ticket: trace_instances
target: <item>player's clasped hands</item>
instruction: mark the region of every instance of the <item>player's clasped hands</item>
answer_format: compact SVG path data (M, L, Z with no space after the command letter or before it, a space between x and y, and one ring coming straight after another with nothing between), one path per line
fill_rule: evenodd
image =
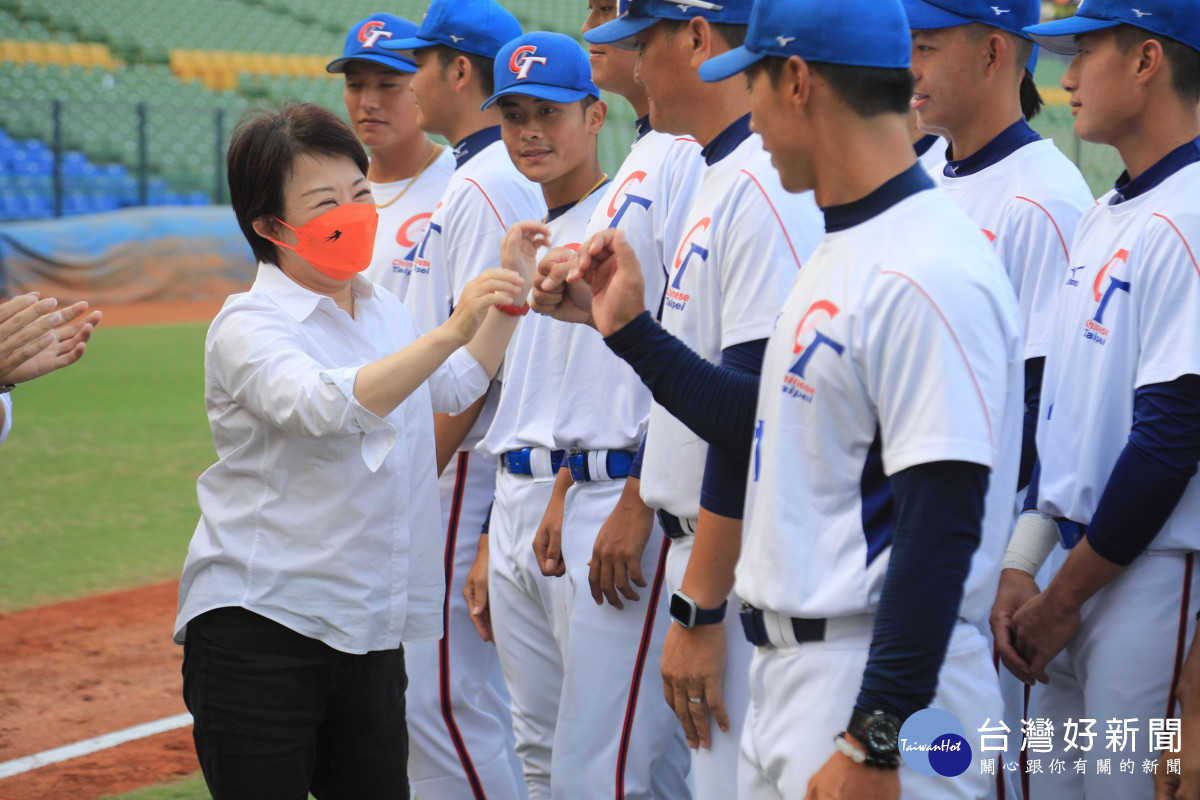
M615 333L644 311L644 281L639 260L622 233L615 229L607 229L594 235L582 244L574 259L562 258L548 265L547 273L539 267L540 280L535 283L532 307L537 311L568 321L589 321L604 337Z
M95 325L100 324L101 311L88 312L89 305L85 300L58 310L56 298L39 299L37 292L16 297L0 305L0 385L25 382L76 362L83 355Z

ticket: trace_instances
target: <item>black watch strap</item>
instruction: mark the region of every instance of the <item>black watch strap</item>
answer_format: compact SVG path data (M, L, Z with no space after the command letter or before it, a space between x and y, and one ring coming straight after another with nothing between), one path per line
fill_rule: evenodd
M846 731L863 747L866 757L866 764L873 767L888 769L896 769L899 765L899 734L902 722L898 717L880 710L866 712L855 708Z

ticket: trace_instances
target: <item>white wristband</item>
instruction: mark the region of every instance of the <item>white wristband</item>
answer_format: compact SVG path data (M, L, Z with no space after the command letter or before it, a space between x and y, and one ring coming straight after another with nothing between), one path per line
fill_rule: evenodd
M1002 569L1020 569L1035 577L1049 554L1060 541L1058 527L1054 519L1039 511L1031 510L1020 514L1014 528L1002 565Z

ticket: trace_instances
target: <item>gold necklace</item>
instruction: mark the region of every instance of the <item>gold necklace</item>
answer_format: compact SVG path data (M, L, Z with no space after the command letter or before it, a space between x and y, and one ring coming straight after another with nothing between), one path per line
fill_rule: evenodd
M580 202L581 202L588 197L606 183L609 179L606 173L602 173L601 179L582 196L576 202L569 204L572 208ZM543 223L547 222L549 218L549 213L543 218Z
M381 209L386 208L393 204L405 195L410 188L414 185L424 172L440 155L444 149L444 145L435 145L430 155L408 182L408 183L395 197L383 204L375 204L377 209Z

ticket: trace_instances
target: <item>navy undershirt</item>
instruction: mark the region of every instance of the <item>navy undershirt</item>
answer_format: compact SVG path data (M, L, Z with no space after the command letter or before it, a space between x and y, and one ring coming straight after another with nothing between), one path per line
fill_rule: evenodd
M918 465L894 474L890 480L894 501L891 551L877 611L866 669L855 707L870 713L880 709L903 719L930 704L937 689L938 676L960 607L971 558L980 541L982 519L989 474L987 467L973 463L945 461Z
M1018 490L1029 485L1037 457L1036 442L1036 431L1045 361L1045 357L1028 358L1024 363L1025 379L1025 407L1023 425L1021 455L1018 484Z
M649 115L645 115L637 119L634 124L637 136L635 141L643 138L649 133L653 131Z
M919 158L925 155L940 138L937 134L927 134L912 145L916 155Z
M701 152L707 165L711 166L721 161L730 154L751 135L750 120L750 114L746 114L727 127L703 148Z
M460 168L476 155L490 145L501 140L501 129L499 125L482 129L465 137L454 146L453 151L456 161L456 169Z
M1041 136L1029 126L1024 116L1003 131L978 151L965 159L948 161L942 171L947 178L962 177L977 173L999 162L1026 145L1041 140Z
M1114 185L1116 192L1109 200L1109 205L1115 205L1132 199L1149 191L1183 168L1200 160L1200 137L1175 149L1162 158L1134 180L1130 180L1128 171L1123 172Z

